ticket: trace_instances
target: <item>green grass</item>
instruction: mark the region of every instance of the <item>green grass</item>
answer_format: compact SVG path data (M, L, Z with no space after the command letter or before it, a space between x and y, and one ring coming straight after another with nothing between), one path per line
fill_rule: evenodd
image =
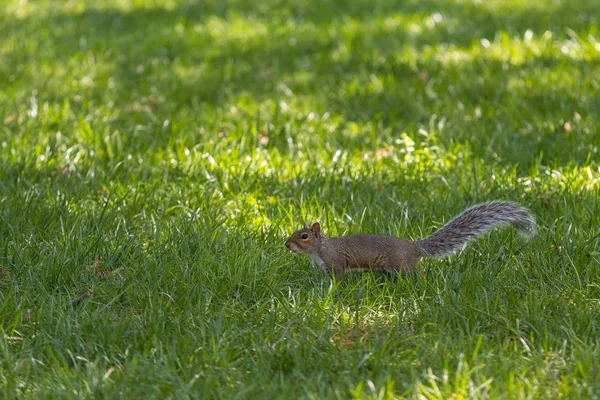
M497 1L239 0L221 1L133 0L107 1L6 0L0 13L0 391L5 398L375 398L598 398L600 394L600 127L600 4L596 0ZM539 222L539 235L526 243L510 230L493 232L451 259L426 260L424 277L391 280L369 274L353 274L336 283L314 271L307 258L286 251L283 240L304 222L319 220L328 236L360 232L386 233L414 239L423 237L469 205L491 199L511 199L531 208ZM103 277L88 269L98 256L100 270L123 268L120 275ZM91 296L75 308L70 304L89 289Z

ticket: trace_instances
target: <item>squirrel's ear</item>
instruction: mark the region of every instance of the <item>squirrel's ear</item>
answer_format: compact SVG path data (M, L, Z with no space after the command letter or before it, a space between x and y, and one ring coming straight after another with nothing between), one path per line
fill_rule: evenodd
M320 225L318 222L316 222L312 225L311 229L315 237L319 238L321 234Z
M308 229L308 226L306 222L304 222L303 227L303 229Z

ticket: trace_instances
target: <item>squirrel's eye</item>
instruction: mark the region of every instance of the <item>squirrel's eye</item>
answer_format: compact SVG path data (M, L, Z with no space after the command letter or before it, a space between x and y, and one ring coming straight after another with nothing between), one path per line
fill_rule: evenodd
M306 233L305 233L301 235L301 238L304 239L308 239L309 235Z

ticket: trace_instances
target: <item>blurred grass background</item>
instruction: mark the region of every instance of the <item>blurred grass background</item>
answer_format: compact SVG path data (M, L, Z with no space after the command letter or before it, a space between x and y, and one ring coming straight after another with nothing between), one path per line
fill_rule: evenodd
M258 398L302 396L307 398L594 397L600 389L598 358L600 173L598 1L367 1L363 0L217 1L7 1L0 10L0 267L1 386L5 397L187 397ZM540 225L539 237L526 244L509 231L486 236L456 258L425 261L426 277L393 282L365 273L332 283L312 269L307 259L287 252L282 241L305 221L320 220L327 235L374 231L416 239L429 233L469 204L499 198L515 200L533 209ZM69 304L88 290L93 294L75 308Z

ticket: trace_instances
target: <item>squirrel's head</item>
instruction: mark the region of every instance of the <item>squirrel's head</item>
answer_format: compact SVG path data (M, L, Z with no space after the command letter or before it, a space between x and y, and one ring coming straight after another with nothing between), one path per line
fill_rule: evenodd
M293 233L288 239L285 244L287 248L296 253L307 253L317 246L323 236L321 232L319 223L315 222L310 229L305 222L303 228Z

